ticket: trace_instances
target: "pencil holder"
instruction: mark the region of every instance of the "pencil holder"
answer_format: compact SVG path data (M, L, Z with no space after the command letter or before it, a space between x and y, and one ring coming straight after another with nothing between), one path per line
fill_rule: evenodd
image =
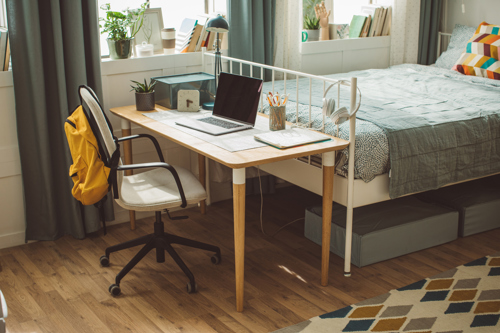
M285 129L286 125L286 106L270 106L269 121L269 126L271 131L281 130Z

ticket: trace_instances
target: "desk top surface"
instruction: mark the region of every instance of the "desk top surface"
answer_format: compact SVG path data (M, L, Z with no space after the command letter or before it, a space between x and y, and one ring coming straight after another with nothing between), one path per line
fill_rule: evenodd
M340 150L345 148L349 145L348 141L333 137L331 141L328 141L285 149L278 149L270 146L234 152L231 152L172 127L152 119L142 114L155 111L137 111L135 105L130 106L118 107L109 110L115 115L156 133L176 143L227 166L231 168L243 168L305 156ZM170 109L157 105L156 106L156 111L167 111ZM266 116L259 114L258 116Z

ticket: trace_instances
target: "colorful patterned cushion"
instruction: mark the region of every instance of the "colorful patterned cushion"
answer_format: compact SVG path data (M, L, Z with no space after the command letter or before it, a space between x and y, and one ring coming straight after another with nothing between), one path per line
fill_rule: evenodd
M468 42L463 54L452 69L466 75L477 76L500 80L500 68L499 53L498 51L500 47L500 26L495 25L491 25L485 22L482 22L477 29L474 35Z

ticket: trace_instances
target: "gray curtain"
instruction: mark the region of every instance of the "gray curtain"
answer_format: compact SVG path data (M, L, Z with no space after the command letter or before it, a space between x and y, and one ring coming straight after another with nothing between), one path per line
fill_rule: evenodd
M269 65L273 65L273 57L274 35L276 0L228 0L227 4L229 25L228 39L228 56ZM249 66L243 66L243 75L249 75ZM233 64L234 68L233 73L239 73L239 64ZM270 71L266 71L265 76L265 81L270 80L271 76ZM257 74L254 70L254 76L260 78L260 73L257 69Z
M437 58L437 44L440 21L441 21L442 5L443 1L439 0L421 0L420 20L419 37L419 41L418 64L429 65L434 63Z
M69 175L71 157L63 127L66 117L79 105L78 88L80 84L87 84L95 90L99 97L102 97L97 6L97 0L6 0L9 26L17 119L17 127L23 179L26 222L26 240L53 240L69 233L80 240L88 233L99 230L100 222L97 209L93 206L82 206L71 196L72 181ZM106 203L106 219L113 219L112 201L109 197Z

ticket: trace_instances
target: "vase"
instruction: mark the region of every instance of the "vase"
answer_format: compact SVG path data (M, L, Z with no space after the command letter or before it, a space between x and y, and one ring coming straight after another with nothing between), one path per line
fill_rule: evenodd
M111 60L112 59L127 59L131 57L133 46L133 38L129 38L131 39L117 40L107 39L108 46Z
M137 111L148 111L155 110L155 99L154 92L140 93L135 92L136 103L136 107Z

